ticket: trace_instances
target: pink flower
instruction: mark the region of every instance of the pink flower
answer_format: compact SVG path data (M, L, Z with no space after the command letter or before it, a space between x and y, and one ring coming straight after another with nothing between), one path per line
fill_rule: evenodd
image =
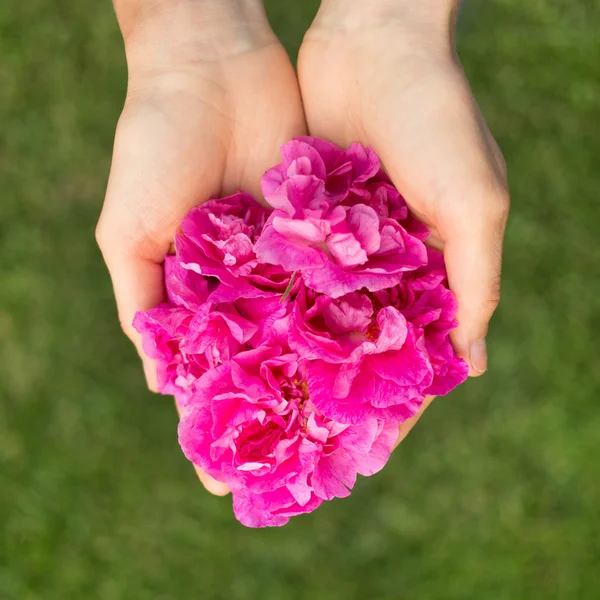
M273 334L275 321L285 316L290 307L280 302L280 295L262 298L241 298L228 302L217 302L224 286L220 284L209 284L206 279L192 271L182 268L176 257L168 256L165 262L165 280L169 302L148 311L136 313L133 325L142 336L143 347L147 355L156 360L159 392L175 396L181 406L186 405L193 383L208 370L226 361L251 344L259 345L269 340Z
M298 356L280 347L263 346L258 349L240 353L231 360L205 374L196 382L193 395L184 410L179 428L180 443L186 456L209 474L231 487L235 515L245 525L255 527L283 525L294 515L312 511L325 500L348 496L358 474L370 475L381 469L387 461L398 434L396 425L373 417L356 426L342 425L324 417L312 402Z
M327 417L346 423L357 423L370 416L401 421L415 415L426 395L445 395L467 379L468 364L456 355L448 334L458 325L455 319L457 307L455 297L447 286L447 277L442 254L430 248L428 266L407 273L398 286L368 294L354 293L335 299L305 291L301 292L289 317L289 342L292 349L303 357L310 392L314 403Z
M266 172L262 181L263 192L266 198L270 197L282 191L285 183L288 179L298 175L312 176L324 182L326 198L336 203L345 199L350 195L365 197L365 183L380 172L380 161L371 148L366 148L358 143L352 144L346 151L332 143L321 139L307 136L295 138L281 147L282 162Z
M189 387L197 377L201 376L209 367L205 356L185 356L180 349L180 342L189 330L189 324L193 317L193 313L187 309L163 304L147 311L136 313L133 323L134 328L142 335L142 343L145 354L156 361L156 371L159 391L164 394L175 396L179 402L185 402L189 392Z
M229 197L216 200L211 200L191 210L184 219L175 241L176 253L183 268L191 270L201 275L215 277L225 284L236 287L240 277L247 277L258 264L253 247L266 221L268 210L256 202L249 194L238 193Z
M373 150L354 143L347 151L325 141L306 137L293 140L282 148L283 162L267 172L261 182L270 210L243 193L206 203L188 213L175 240L176 257L167 257L164 267L167 302L135 316L134 325L142 336L144 351L156 361L160 392L174 395L182 411L178 437L186 457L232 490L234 513L243 524L254 527L283 525L294 515L310 512L325 501L349 495L358 474L371 475L385 466L398 435L398 424L417 413L426 395L446 394L467 377L467 365L454 352L449 335L456 324L456 300L449 289L442 255L423 246L430 231L411 215L404 199L383 171Z
M468 375L468 364L464 360L457 357L449 337L450 333L458 324L455 318L457 307L455 296L448 288L446 271L442 254L434 249L428 249L428 266L407 274L406 278L394 289L378 291L373 295L382 305L393 306L400 310L413 326L423 331L425 345L434 373L432 384L425 392L429 395L444 395L466 380Z
M369 204L380 217L393 219L399 222L406 231L412 236L424 242L430 235L429 229L422 223L410 214L405 200L398 190L393 186L385 173L380 172L375 179L371 181L365 187L365 196L359 200ZM350 198L346 203L351 204L356 199Z
M358 168L349 160L344 167L344 193L332 194L327 188L329 181L325 164L315 148L302 141L295 140L283 147L285 160L274 173L268 172L263 180L265 197L274 209L255 245L255 254L261 262L282 266L287 272L300 271L305 283L314 290L335 297L363 288L374 291L393 286L401 281L403 272L418 268L426 263L426 249L420 238L408 233L396 219L379 214L370 206L360 202L360 197L371 198L366 184L368 177L378 173L379 165L371 151L363 149L364 160L357 160ZM335 198L352 201L352 205L337 204ZM353 145L351 155L359 153L360 145ZM283 167L289 162L284 174ZM378 180L380 187L385 183Z
M371 299L366 294L352 293L336 299L308 292L297 297L294 310L289 317L289 344L302 357L307 376L308 388L314 405L328 417L342 423L359 424L372 417L398 423L414 415L419 409L433 378L433 370L424 343L422 330L409 323L399 310L390 305L375 310Z
M239 193L226 198L209 201L192 210L186 215L175 241L176 256L180 267L177 277L181 280L186 278L180 272L186 270L195 274L218 279L223 285L211 287L210 300L215 303L232 302L239 298L268 298L282 295L290 283L292 273L277 265L259 263L254 250L254 244L263 228L270 210L259 204L248 194ZM170 283L166 272L167 288L174 288L181 284L174 280Z

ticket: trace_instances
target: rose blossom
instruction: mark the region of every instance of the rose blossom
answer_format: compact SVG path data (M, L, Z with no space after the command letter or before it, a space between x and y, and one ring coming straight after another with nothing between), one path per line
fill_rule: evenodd
M213 302L232 302L240 298L272 298L283 294L290 283L292 273L284 270L281 266L261 263L256 257L254 245L271 210L259 204L248 194L241 192L225 198L209 201L191 210L184 219L175 240L176 255L181 268L209 278L215 278L223 284L213 288L209 299Z
M360 198L370 199L367 183L368 178L379 174L379 164L373 152L356 144L345 153L338 148L339 160L331 160L334 169L333 174L328 172L324 161L316 148L298 138L283 147L284 162L263 178L265 198L274 209L255 245L255 254L261 262L282 266L288 272L299 271L307 285L316 291L337 297L364 287L373 292L398 284L403 272L418 268L426 263L426 250L420 238L412 235L394 218L378 213ZM362 152L362 160L344 160ZM343 186L338 181L340 168L343 172ZM383 174L375 183L385 184Z
M215 277L226 284L235 286L238 278L248 276L258 263L253 247L266 221L268 210L257 202L247 193L237 193L231 196L216 200L210 200L191 210L184 219L175 240L175 249L182 266L201 275Z
M267 198L283 191L285 182L296 175L312 175L324 182L326 198L337 204L352 195L367 199L366 182L380 174L380 161L372 149L355 142L346 151L329 141L307 136L295 138L281 147L282 162L268 170L263 177L262 182L263 193Z
M262 180L263 194L268 198L278 193L285 194L285 182L291 177L298 174L311 175L325 182L325 196L335 204L340 203L346 206L362 203L372 207L379 216L396 220L412 235L423 241L429 236L429 230L425 225L410 215L405 200L386 174L381 168L379 159L371 148L355 143L345 150L326 140L306 136L295 138L281 148L283 161L266 172Z
M239 298L231 302L216 302L221 295L222 284L212 283L194 272L181 267L177 257L168 256L165 261L165 281L169 303L164 303L155 308L136 314L133 325L142 336L143 348L147 355L156 360L159 391L164 394L175 395L180 405L184 405L195 380L208 370L230 359L248 344L259 345L270 338L274 322L285 315L289 307L280 302L280 296L260 298Z
M302 357L312 400L325 415L342 423L360 423L369 418L375 417L399 423L416 414L433 379L433 371L424 343L422 330L414 326L392 305L375 310L370 296L355 292L336 299L306 291L301 292L289 317L289 344Z
M302 290L288 319L290 346L304 358L310 392L316 406L328 417L344 423L357 423L370 416L403 421L417 413L426 395L445 395L465 380L468 374L468 364L456 356L449 337L450 331L458 325L455 319L457 307L455 297L447 287L447 277L441 253L429 249L429 263L426 267L407 273L401 283L392 288L368 294L355 292L336 299L314 294L309 290Z
M428 266L409 273L405 279L393 289L376 292L373 296L383 305L395 306L413 326L423 330L425 347L433 369L434 376L431 386L425 391L429 395L444 395L466 380L468 375L468 364L464 360L457 357L449 337L450 331L459 325L456 320L457 304L455 296L448 288L447 276L442 253L430 248L428 252Z
M180 444L187 457L214 478L227 484L231 489L236 517L245 525L255 527L283 525L294 515L312 511L325 500L348 496L358 474L371 475L385 466L398 435L395 423L372 418L353 426L340 424L325 418L312 402L298 356L281 347L262 347L239 354L229 361L203 375L195 384L193 394L184 410L179 427Z

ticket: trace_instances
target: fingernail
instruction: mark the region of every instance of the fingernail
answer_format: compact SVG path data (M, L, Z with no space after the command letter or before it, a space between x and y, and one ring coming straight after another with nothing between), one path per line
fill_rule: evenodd
M485 337L473 343L470 350L470 361L473 368L477 373L482 374L487 370L487 350Z

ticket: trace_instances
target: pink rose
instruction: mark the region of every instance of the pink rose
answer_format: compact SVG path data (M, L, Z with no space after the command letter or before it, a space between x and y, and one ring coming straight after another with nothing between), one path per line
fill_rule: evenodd
M224 283L233 286L237 285L239 277L247 277L258 263L253 247L266 221L268 210L253 199L249 194L239 193L217 200L211 200L191 210L184 219L175 240L176 253L183 268L191 270L201 275L215 277Z
M187 214L175 239L175 248L179 267L177 276L181 280L186 278L180 271L186 271L209 278L216 278L222 286L211 285L210 300L215 303L231 302L239 298L268 298L282 295L290 283L292 273L284 270L281 266L260 263L255 254L254 245L263 228L270 210L257 203L249 194L240 193L222 199L209 201L193 209ZM181 285L173 279L171 288ZM169 274L164 273L169 289Z
M380 217L393 219L399 222L406 231L412 236L424 242L430 235L429 229L422 223L410 214L405 200L398 190L394 187L385 173L380 172L376 178L368 183L365 190L368 195L368 200L360 199L371 206ZM353 199L345 202L350 203Z
M334 195L327 190L328 175L323 161L315 148L297 139L283 147L285 161L276 172L277 178L268 171L263 181L265 197L274 209L255 245L254 250L260 262L282 266L288 272L299 271L307 285L316 291L335 297L363 288L373 291L393 286L400 282L403 272L418 268L426 263L426 249L420 238L408 233L396 219L377 213L371 206L360 202L361 195L368 199L370 195L367 186L368 177L378 173L378 166L355 171L350 160L343 180L348 179L346 192ZM371 165L373 155L363 148L364 160L357 163ZM336 203L336 199L347 201L350 205ZM362 147L353 145L354 155ZM284 178L282 168L289 162ZM376 180L380 187L386 184L382 181Z
M225 482L231 488L235 514L243 524L253 527L283 525L294 515L312 511L325 500L348 496L358 474L370 475L381 469L387 461L398 434L396 425L373 417L356 426L343 425L326 418L313 404L297 354L281 348L264 346L254 350L240 353L231 360L203 375L195 384L193 394L184 410L179 427L180 444L187 458L219 481Z
M241 298L228 302L217 302L222 289L228 289L221 284L209 283L206 279L192 271L182 268L176 257L168 256L165 262L165 281L169 302L147 311L136 313L133 325L142 336L143 347L146 354L157 361L157 373L159 392L176 396L180 405L186 404L193 383L206 371L219 365L250 345L260 345L272 338L274 321L285 316L290 307L280 301L281 295L261 298Z
M396 307L413 326L423 331L424 342L434 373L432 384L425 392L429 395L445 395L468 378L468 363L457 357L448 334L459 324L455 319L457 308L455 296L448 288L447 276L442 253L428 248L428 266L409 273L404 280L394 288L374 293L374 297L383 305Z
M263 192L266 198L270 197L282 191L286 181L297 175L310 175L324 182L326 197L337 204L350 196L365 197L365 186L367 181L381 173L379 160L373 150L358 143L352 144L346 151L329 141L307 136L297 137L281 147L282 162L266 172L262 181Z
M337 299L316 295L309 291L299 295L289 319L289 344L302 358L312 401L326 416L342 423L361 423L370 418L378 418L398 423L416 414L433 379L433 370L424 343L422 330L409 323L399 310L392 306L384 306L375 311L371 298L364 294L352 293Z
M134 328L142 335L142 343L145 354L156 361L156 371L159 391L166 395L174 395L178 401L184 402L188 395L189 387L195 379L204 373L209 367L205 356L191 357L185 356L180 349L180 342L189 330L189 324L193 317L193 313L184 308L163 304L147 311L136 313L133 323Z

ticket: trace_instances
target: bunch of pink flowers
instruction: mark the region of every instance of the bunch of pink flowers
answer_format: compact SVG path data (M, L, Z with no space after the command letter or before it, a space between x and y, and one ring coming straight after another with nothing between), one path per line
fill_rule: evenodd
M455 354L448 335L455 326L456 301L448 287L442 254L425 246L428 229L410 216L404 199L382 170L374 151L355 143L346 151L324 140L306 137L292 140L282 148L283 162L266 172L261 183L267 208L245 193L207 202L188 213L175 240L176 255L167 257L164 268L168 303L137 314L133 325L143 335L144 350L156 361L160 392L174 396L182 412L178 439L187 458L232 491L234 514L245 525L255 527L283 525L293 516L312 511L324 501L349 495L359 474L368 476L380 470L386 463L398 437L398 424L416 414L427 395L444 395L467 378L468 365Z

